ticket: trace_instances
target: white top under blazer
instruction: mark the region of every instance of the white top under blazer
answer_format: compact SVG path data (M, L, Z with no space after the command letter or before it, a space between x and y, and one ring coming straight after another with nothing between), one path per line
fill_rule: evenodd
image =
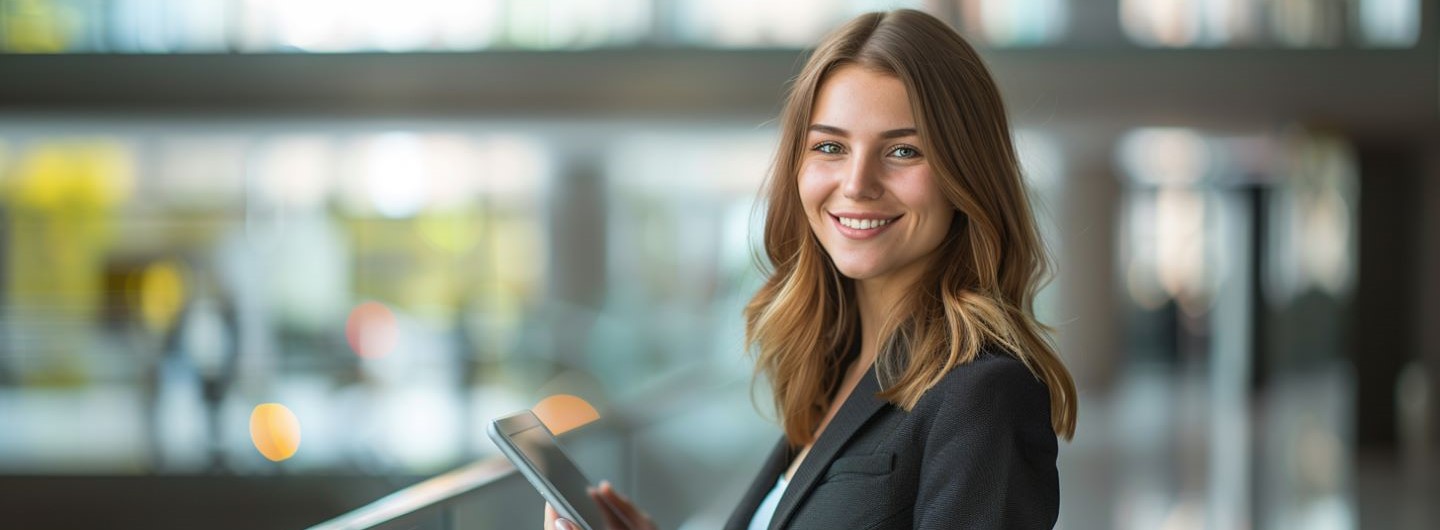
M782 473L774 487L759 505L748 526L748 530L766 530L769 526L772 518L785 489L787 485L787 481Z

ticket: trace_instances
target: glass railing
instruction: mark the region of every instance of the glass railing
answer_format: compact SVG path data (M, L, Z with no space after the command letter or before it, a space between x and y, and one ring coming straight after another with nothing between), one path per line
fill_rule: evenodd
M515 470L504 457L492 457L434 477L391 494L341 516L311 527L311 530L352 530L382 528L458 528L456 520L462 505L468 507L474 502L489 499L493 502L498 501L502 490L517 477ZM490 526L464 526L468 528L499 528L493 517L489 519ZM517 507L518 505L506 502L505 506ZM501 514L503 510L494 510L491 514Z
M778 429L760 419L748 405L749 381L741 379L719 380L702 369L660 384L630 406L557 436L564 448L593 482L608 480L646 510L662 528L719 528L778 435ZM503 456L492 456L435 476L319 524L310 530L411 529L439 530L540 528L543 520L543 500Z

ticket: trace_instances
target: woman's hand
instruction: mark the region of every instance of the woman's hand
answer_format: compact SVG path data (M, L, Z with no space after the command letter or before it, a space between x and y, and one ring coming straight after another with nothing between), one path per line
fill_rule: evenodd
M614 490L612 485L607 481L602 481L599 487L591 487L586 490L600 508L604 518L605 530L656 530L656 526L648 515L633 504L630 500ZM558 517L552 506L547 503L545 514L545 530L579 530L578 526L568 520Z

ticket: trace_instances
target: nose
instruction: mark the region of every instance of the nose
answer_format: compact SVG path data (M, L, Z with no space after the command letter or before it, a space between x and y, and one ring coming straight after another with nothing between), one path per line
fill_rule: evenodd
M851 158L851 163L842 178L841 191L846 198L853 200L874 200L880 198L884 192L879 179L881 169L878 164L877 156L866 154L858 154Z

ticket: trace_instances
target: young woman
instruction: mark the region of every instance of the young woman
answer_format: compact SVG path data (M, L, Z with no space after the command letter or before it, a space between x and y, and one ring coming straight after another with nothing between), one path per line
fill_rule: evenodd
M1077 421L1073 381L1034 316L1033 301L1049 265L1029 205L1000 94L976 52L945 23L916 10L860 15L827 37L813 53L792 88L782 115L781 143L770 179L764 242L773 271L745 310L748 341L758 354L756 370L769 378L785 433L726 525L726 529L795 528L1052 528L1058 513L1057 437L1071 438ZM647 515L606 484L592 494L611 514L611 528L654 528ZM574 528L547 509L546 529Z

